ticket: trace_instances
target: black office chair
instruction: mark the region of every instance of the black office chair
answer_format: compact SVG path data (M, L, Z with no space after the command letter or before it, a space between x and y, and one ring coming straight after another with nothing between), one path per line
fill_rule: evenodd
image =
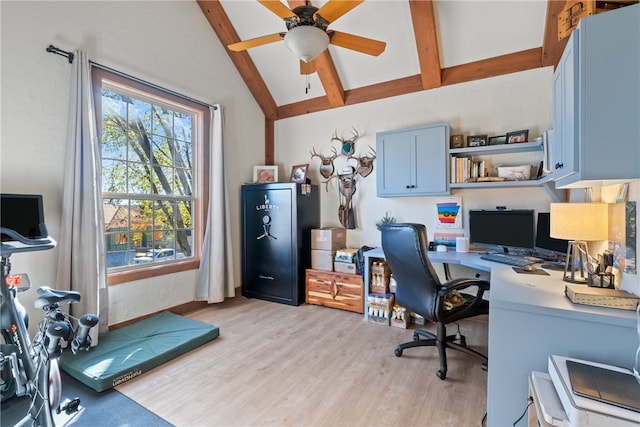
M446 349L449 348L461 351L482 360L486 369L487 357L467 347L465 338L459 331L455 334L447 336L446 325L459 320L483 314L488 314L489 308L488 301L483 300L483 293L489 289L489 282L478 279L460 278L441 283L428 258L428 240L425 226L421 224L390 224L382 226L382 246L387 263L397 284L395 296L398 305L420 315L429 321L435 322L437 330L436 335L424 330L414 330L413 341L401 344L395 349L395 355L400 357L405 349L420 346L436 346L439 352L440 368L436 374L442 380L446 379L447 370ZM451 292L463 290L467 288L478 290L475 296L463 293Z

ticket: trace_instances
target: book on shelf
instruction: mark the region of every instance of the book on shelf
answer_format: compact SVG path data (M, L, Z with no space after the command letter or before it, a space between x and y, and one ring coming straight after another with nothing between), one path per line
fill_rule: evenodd
M565 288L565 295L574 303L594 306L632 310L636 310L637 306L640 301L640 297L626 291L618 289L602 288L583 285L577 285L567 284Z
M475 160L472 158L451 156L450 169L450 183L456 183L475 182L482 178L486 177L490 174L491 166L489 159L479 160Z

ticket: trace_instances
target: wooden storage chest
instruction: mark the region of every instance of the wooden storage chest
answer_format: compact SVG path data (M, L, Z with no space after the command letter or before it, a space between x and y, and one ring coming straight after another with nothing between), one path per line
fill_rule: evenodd
M358 313L364 313L364 284L362 275L323 271L308 269L306 271L306 303L352 311Z

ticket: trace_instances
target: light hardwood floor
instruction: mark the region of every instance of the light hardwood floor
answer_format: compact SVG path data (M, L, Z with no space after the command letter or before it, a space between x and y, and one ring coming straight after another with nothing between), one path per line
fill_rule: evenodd
M438 359L436 347L410 348L399 358L394 355L395 345L412 339L412 331L363 322L363 315L319 306L303 305L295 307L254 299L237 297L222 304L210 306L192 313L188 317L218 326L221 337L116 388L123 393L176 426L479 426L485 413L487 376L477 360L455 351L448 351L448 374L445 382L437 378ZM487 316L460 322L461 330L471 347L486 354L487 342ZM433 331L433 324L425 328Z

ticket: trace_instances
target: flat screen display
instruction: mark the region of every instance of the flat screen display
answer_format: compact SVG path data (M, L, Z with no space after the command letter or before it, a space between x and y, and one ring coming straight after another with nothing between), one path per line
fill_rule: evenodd
M566 255L568 247L568 240L558 239L550 237L550 213L539 212L537 218L535 248L546 250Z
M475 244L489 246L501 247L505 250L509 248L519 248L534 249L534 210L469 210L469 222L470 242Z
M0 226L6 228L13 230L22 235L28 238L35 239L47 237L45 233L42 195L6 194L1 194L0 197L1 202L0 207ZM2 233L1 240L3 241L14 240Z

